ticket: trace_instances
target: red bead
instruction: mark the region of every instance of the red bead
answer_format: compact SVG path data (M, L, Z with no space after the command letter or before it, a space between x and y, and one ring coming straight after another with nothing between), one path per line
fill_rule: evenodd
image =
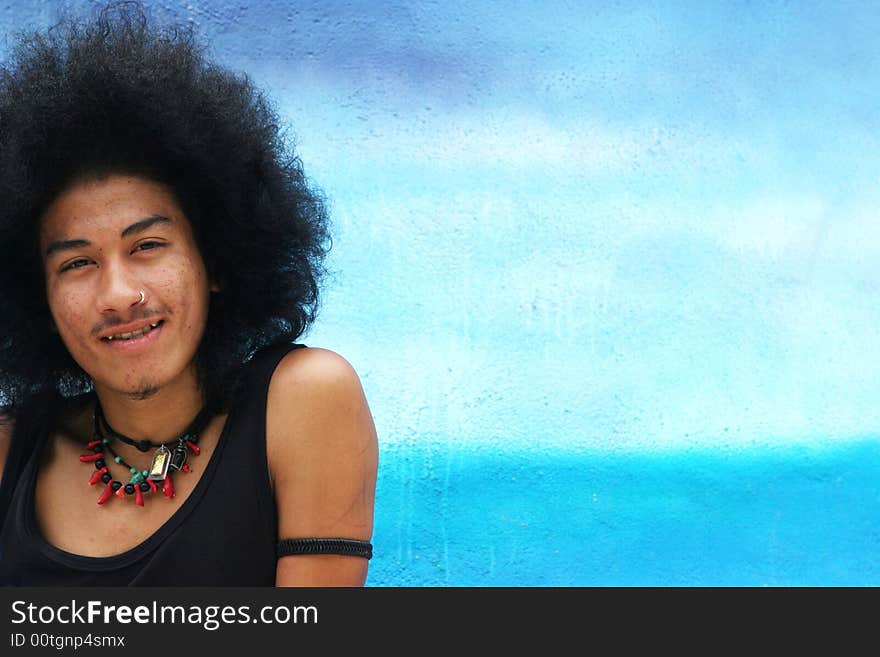
M135 491L135 503L140 506L144 506L144 498L139 486L136 486Z
M115 495L121 499L124 499L126 495L125 493L124 486L120 486L118 490L116 491Z
M181 469L182 472L187 473L191 471L189 464L184 464Z
M80 455L79 460L82 462L93 462L103 458L104 457L103 453L91 453L93 454Z
M194 443L188 440L187 439L186 444L189 448L195 455L199 455L200 454L200 450L198 446Z
M107 483L105 488L97 502L99 505L103 505L112 495L113 492L112 487L112 480Z
M171 482L171 477L166 476L163 486L163 492L166 497L170 499L174 496L174 491L173 486Z
M152 479L148 479L147 482L150 487L152 493L153 492L154 493L158 491L158 488Z
M102 443L102 440L98 439L94 440L93 440L88 443L87 444L87 448L90 449Z
M101 479L102 475L108 471L107 467L103 467L103 468L96 470L91 477L89 483L91 485L98 483Z

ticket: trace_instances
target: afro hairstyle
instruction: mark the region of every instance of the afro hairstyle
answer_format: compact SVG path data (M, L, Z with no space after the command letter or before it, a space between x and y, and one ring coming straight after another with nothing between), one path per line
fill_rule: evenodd
M52 326L38 241L41 215L54 198L74 181L121 173L142 175L168 185L190 222L208 271L221 290L212 294L206 329L195 358L200 382L208 398L224 408L234 396L243 366L260 348L281 341L293 342L304 333L317 314L319 289L330 244L326 201L308 180L270 102L248 77L211 62L189 26L154 26L138 2L107 5L89 20L65 19L48 30L21 34L0 70L0 309L0 402L12 416L19 405L44 395L67 398L93 391L92 379L75 363Z

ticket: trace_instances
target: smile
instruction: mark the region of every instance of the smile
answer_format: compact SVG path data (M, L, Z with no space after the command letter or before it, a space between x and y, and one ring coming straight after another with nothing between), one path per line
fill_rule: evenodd
M151 332L164 322L160 321L156 323L149 324L141 329L135 331L117 334L102 338L102 340L107 341L129 340L143 336Z

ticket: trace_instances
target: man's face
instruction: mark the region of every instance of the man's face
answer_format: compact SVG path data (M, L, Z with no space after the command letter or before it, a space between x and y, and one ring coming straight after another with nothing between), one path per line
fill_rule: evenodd
M42 217L40 243L44 265L48 305L60 336L76 363L94 380L97 390L122 392L137 397L146 397L161 388L192 384L195 380L194 356L205 329L209 300L209 284L205 265L194 238L191 225L167 187L149 179L131 175L115 174L99 179L74 182L54 200Z

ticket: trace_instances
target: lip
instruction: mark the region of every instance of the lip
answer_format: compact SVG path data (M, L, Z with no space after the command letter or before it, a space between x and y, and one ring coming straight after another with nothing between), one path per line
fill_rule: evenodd
M148 319L143 319L124 324L118 325L100 333L97 337L102 340L111 336L136 331L142 329L147 326L162 321L162 318L150 318Z
M164 328L165 324L164 320L141 321L117 326L100 336L99 336L101 344L109 348L119 351L137 351L148 347L156 341ZM108 340L100 339L114 335L135 331L157 322L161 322L158 326L142 336L125 340Z

